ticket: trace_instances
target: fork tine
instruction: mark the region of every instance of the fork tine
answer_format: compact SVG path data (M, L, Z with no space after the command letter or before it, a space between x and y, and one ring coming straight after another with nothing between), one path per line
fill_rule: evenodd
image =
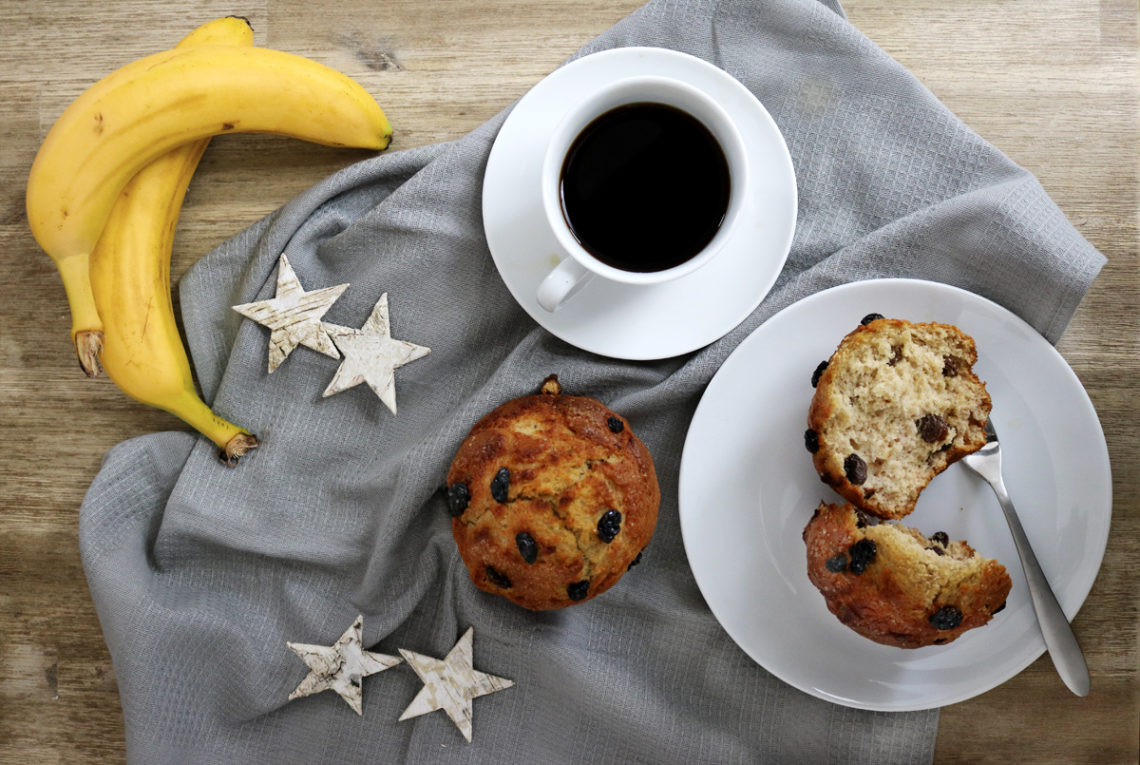
M988 417L984 428L987 438L987 443L998 441L998 436L992 423L992 419Z

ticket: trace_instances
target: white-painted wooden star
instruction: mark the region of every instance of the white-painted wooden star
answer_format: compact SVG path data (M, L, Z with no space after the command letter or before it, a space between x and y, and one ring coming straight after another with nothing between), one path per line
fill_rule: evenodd
M365 382L391 411L396 415L395 369L429 354L430 348L391 338L389 318L388 297L384 292L362 328L358 330L326 324L327 331L344 357L334 377L322 395L327 397Z
M361 681L365 677L382 671L402 662L398 657L363 650L361 634L362 626L362 615L358 615L352 624L332 646L325 646L287 642L286 645L300 657L310 669L309 673L288 698L290 700L333 689L358 715L362 715L362 696Z
M233 306L234 310L271 330L269 347L268 372L273 373L298 345L303 345L333 358L341 357L328 333L327 326L320 320L350 284L343 284L307 292L302 287L286 256L282 254L279 260L276 296L271 299Z
M481 672L473 669L473 626L469 628L443 660L412 652L401 648L400 653L425 685L398 719L401 721L442 709L458 727L467 741L472 742L472 699L514 686L514 681Z

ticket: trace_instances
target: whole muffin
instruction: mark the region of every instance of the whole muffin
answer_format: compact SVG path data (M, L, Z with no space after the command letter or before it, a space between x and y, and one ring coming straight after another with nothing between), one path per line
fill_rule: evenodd
M885 519L899 519L912 512L920 495L932 478L962 457L986 444L985 426L992 404L983 382L972 371L978 357L973 339L951 324L917 323L868 315L859 327L844 337L830 359L818 367L812 381L816 389L809 410L805 442L820 478L859 509Z
M458 450L446 479L454 538L475 586L529 609L557 609L591 599L612 587L640 558L654 531L661 494L649 449L633 434L628 421L591 397L563 395L555 375L546 379L539 393L505 402L477 422Z
M987 624L993 615L1003 609L1012 584L1006 569L996 561L979 556L965 541L952 541L941 531L928 538L917 531L892 522L877 523L851 506L821 503L802 534L807 548L808 577L824 596L828 609L856 633L879 643L908 649L952 642L966 631Z

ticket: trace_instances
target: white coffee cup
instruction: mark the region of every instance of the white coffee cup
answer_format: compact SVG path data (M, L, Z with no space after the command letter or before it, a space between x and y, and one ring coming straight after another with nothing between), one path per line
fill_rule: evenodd
M688 275L710 262L733 235L745 204L744 191L747 187L747 164L743 139L729 115L716 101L699 89L679 80L661 76L637 76L612 82L571 108L558 124L547 147L541 173L541 193L544 216L562 251L563 259L540 283L537 292L537 302L546 311L556 311L591 279L596 277L630 285L647 286L659 284ZM697 119L715 138L727 162L730 188L727 207L721 224L713 237L699 253L680 264L663 270L647 271L629 271L607 264L593 255L579 242L566 219L562 203L561 182L565 159L577 137L597 118L618 107L638 103L654 103L674 107Z

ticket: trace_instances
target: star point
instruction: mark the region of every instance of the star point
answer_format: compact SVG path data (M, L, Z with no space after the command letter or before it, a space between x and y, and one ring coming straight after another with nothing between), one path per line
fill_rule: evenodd
M326 398L365 382L394 415L397 411L395 389L395 369L431 353L429 348L405 341L393 339L390 333L388 294L383 293L364 325L358 330L326 324L326 331L344 358L323 394Z
M286 255L282 254L279 260L275 298L233 306L233 310L271 330L269 347L268 372L273 373L298 345L303 345L333 358L340 358L340 354L321 319L350 284L343 284L311 291L304 290Z
M514 681L475 670L473 666L473 627L469 627L445 658L441 660L400 648L400 653L424 684L419 692L400 717L401 721L442 709L460 730L467 742L472 742L473 724L473 699L514 686Z
M329 690L335 691L358 715L362 715L362 692L361 683L363 678L383 671L402 662L401 658L363 650L361 637L363 616L359 614L352 624L332 646L327 646L286 642L287 647L299 656L310 669L309 673L289 696L290 700Z

